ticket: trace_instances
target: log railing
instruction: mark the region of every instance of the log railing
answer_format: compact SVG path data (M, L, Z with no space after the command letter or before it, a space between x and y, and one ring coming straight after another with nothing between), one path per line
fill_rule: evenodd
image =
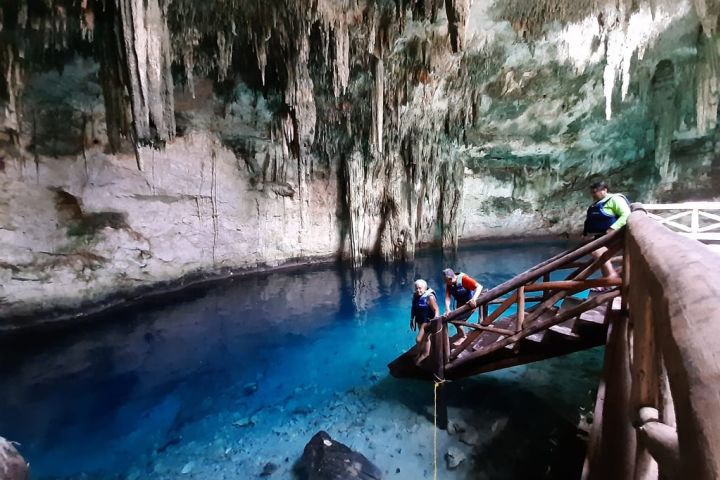
M648 204L642 205L648 217L653 219L680 234L701 241L720 241L720 202L685 202L687 203L664 204Z
M696 241L682 237L660 225L637 205L629 220L625 241L623 308L611 322L605 356L604 377L600 387L583 479L682 479L705 480L720 478L720 258L707 247Z

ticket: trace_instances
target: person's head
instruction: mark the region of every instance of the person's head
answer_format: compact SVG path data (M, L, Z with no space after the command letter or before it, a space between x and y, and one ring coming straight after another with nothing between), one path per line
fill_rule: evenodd
M457 278L456 274L453 269L449 268L447 268L443 270L443 275L446 285L450 286L454 284Z
M419 279L415 281L414 286L414 291L417 295L421 295L424 294L428 287L426 281L422 279Z
M589 188L589 192L592 198L596 201L602 200L608 193L609 188L607 183L603 180L592 183Z

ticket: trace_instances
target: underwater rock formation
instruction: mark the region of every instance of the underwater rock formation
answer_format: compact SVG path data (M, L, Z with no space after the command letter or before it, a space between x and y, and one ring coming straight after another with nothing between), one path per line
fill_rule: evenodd
M305 447L301 461L306 480L351 480L355 479L368 480L381 480L382 472L366 458L362 454L355 452L345 445L332 439L325 431L319 431L312 438Z
M225 0L219 3L190 0L9 0L0 7L0 241L9 246L0 253L0 298L8 305L61 302L69 285L83 284L72 296L87 300L192 273L261 267L314 258L347 257L358 265L370 257L411 260L418 245L435 244L451 250L463 239L574 232L579 228L588 182L601 176L638 201L718 198L718 1L498 0ZM85 217L122 216L123 224L88 224L62 214L54 204L60 190L76 198Z

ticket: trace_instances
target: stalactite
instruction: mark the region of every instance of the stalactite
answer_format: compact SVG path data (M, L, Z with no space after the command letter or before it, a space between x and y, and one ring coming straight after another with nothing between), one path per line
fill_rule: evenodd
M440 192L440 196L438 217L441 221L441 243L443 248L448 249L456 249L458 245L459 235L459 215L461 209L464 174L464 165L461 159L452 158L442 164L440 175L441 180L439 188Z
M14 38L10 35L4 35L0 37L0 129L11 137L14 142L18 142L22 124L21 111L22 94L25 86L25 44L24 40L28 23L28 13L26 0L21 0L18 6L17 15L16 34Z
M183 33L179 48L186 79L187 86L192 98L195 98L195 82L194 78L195 72L195 52L200 40L200 35L196 27L191 27L186 29Z
M362 154L356 150L350 156L346 161L346 200L349 212L349 233L351 256L354 266L358 267L361 266L366 253L364 250L365 230L367 225L365 217L366 211L366 200L365 195L367 183L365 172L365 160Z
M465 26L466 20L471 6L472 0L445 0L445 5L448 22L448 29L450 36L452 51L457 52L464 48Z
M698 40L698 51L696 67L696 104L697 130L700 135L714 129L717 123L718 107L719 100L720 62L718 51L718 38L715 34L711 37L701 34Z
M333 88L335 97L338 97L346 91L348 84L350 72L349 46L349 35L347 22L343 19L337 22L333 31L335 43L335 60L333 63Z
M224 81L231 64L233 46L232 39L228 40L224 31L218 31L217 33L218 59L218 66L217 68L219 81Z
M119 4L119 15L126 65L127 84L133 116L133 123L137 141L144 142L162 142L173 139L175 132L173 80L170 69L171 65L171 49L167 24L167 4L165 0L161 6L158 0L116 0Z
M720 2L717 0L693 0L694 7L703 29L706 35L711 36L715 34L718 21L718 17L720 14Z
M0 42L0 131L6 132L13 138L17 140L21 130L21 111L20 107L24 82L24 71L21 59L18 56L17 52L12 44Z
M655 121L655 163L660 176L664 182L669 182L671 145L677 124L678 115L676 109L675 94L676 90L674 68L673 64L668 60L662 60L656 67L652 82L652 96L651 113Z
M265 85L265 76L267 65L267 42L271 36L270 32L263 30L262 35L254 34L253 37L254 44L259 70L260 68L261 78L262 84Z
M81 0L80 9L81 7L81 34L83 39L92 43L94 39L95 23L95 14L93 9L89 5L87 0Z
M99 63L99 79L103 94L107 134L110 151L114 153L121 151L123 139L130 137L132 121L127 96L127 91L124 80L126 64L124 58L124 50L121 35L114 4L108 4L106 11L100 11L97 18L95 48Z
M384 64L382 58L375 58L373 62L374 64L374 87L372 93L372 119L371 142L377 153L382 155L383 151L383 133L384 111L384 94L385 90L384 79Z

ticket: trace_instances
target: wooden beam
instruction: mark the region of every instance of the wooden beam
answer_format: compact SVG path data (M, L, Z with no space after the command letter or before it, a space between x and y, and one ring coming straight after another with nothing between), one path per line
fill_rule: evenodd
M659 412L655 409L640 409L654 411L653 418L646 418L638 428L639 438L643 445L657 462L662 478L671 479L680 478L680 451L678 437L676 429L659 421ZM641 411L640 416L644 417Z
M612 287L622 285L622 278L603 278L599 279L576 281L556 281L538 284L532 284L525 287L525 291L564 290L582 290L599 287Z
M522 330L525 317L525 287L521 285L518 289L517 298L517 328L516 328L518 332Z
M517 298L517 294L513 294L512 296L508 298L498 307L485 319L482 322L483 325L486 326L490 324L495 320L501 316L510 306L515 303Z
M544 297L540 295L525 295L525 303L538 303L543 301ZM501 304L506 301L508 297L502 297L488 302L487 301L486 305L497 305Z
M645 211L664 210L687 210L695 208L703 210L720 210L720 202L683 202L685 203L663 204L640 204Z
M485 331L489 332L496 333L506 336L513 335L517 332L510 330L494 327L490 325L486 326L460 321L452 321L451 324L461 326L476 330Z
M433 320L433 332L431 335L435 379L434 392L436 423L438 429L447 430L448 426L448 415L446 399L446 391L444 387L445 373L445 360L444 356L445 342L443 338L443 330L447 330L447 325L438 318Z
M589 478L593 480L632 480L635 468L636 434L630 419L632 414L630 404L631 377L628 338L629 334L628 319L626 315L615 315L610 322L603 371L603 378L605 385L603 414L600 426L602 430L596 458L597 462L591 469Z

